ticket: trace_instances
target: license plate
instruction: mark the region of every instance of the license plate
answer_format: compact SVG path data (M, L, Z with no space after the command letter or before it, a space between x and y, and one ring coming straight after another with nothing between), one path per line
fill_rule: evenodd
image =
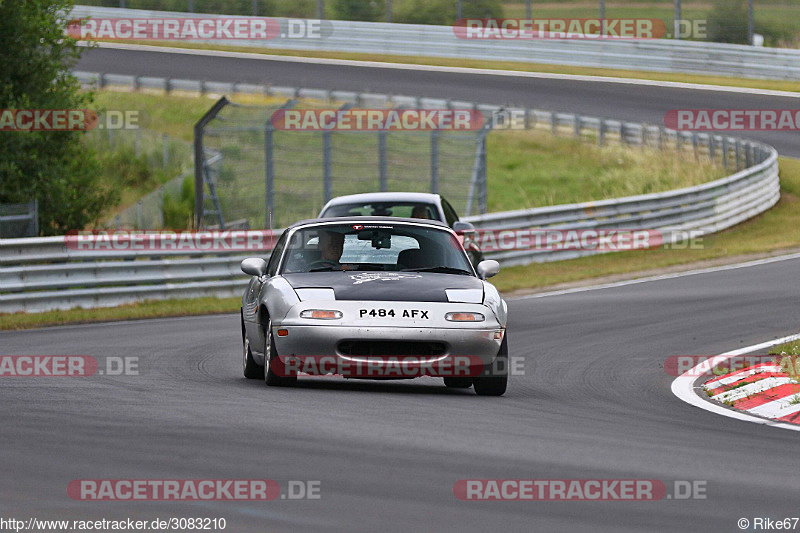
M397 310L390 308L374 308L372 309L360 309L359 314L359 318L399 318L422 319L429 319L429 310L407 309Z

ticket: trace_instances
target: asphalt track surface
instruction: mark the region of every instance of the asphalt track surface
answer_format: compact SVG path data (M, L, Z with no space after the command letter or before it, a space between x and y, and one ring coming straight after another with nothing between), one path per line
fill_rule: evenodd
M82 519L225 517L231 531L737 531L737 519L797 517L797 433L726 418L683 403L669 392L673 378L662 369L667 356L682 354L715 354L799 331L800 259L582 292L510 301L509 354L523 359L524 375L514 375L503 398L479 398L471 391L447 390L435 379L379 383L308 377L293 389L273 389L241 377L238 315L227 315L74 326L19 332L0 332L0 353L7 355L83 355L139 358L139 375L74 378L1 378L0 517ZM321 500L261 502L90 502L70 500L65 489L73 479L275 479L285 493L289 480L320 480ZM461 479L659 479L671 490L674 479L706 482L707 499L644 502L480 502L456 500L452 485ZM395 92L441 96L464 81L457 79L441 85L423 80L415 91L412 74L398 78ZM347 72L328 72L336 79L297 72L279 83L322 87L328 81L355 84ZM605 85L594 103L575 98L590 113L625 117L628 107L603 106ZM117 68L99 68L94 50L80 68L113 72L136 71L135 63L118 61ZM189 77L190 72L151 61L149 74ZM492 86L458 89L476 99L491 102ZM227 68L211 62L201 72L209 79L223 79ZM376 72L370 90L391 86ZM639 89L628 88L629 100L637 101ZM536 98L519 88L518 98Z
M551 111L573 112L587 115L659 124L663 124L665 112L674 109L796 109L800 106L800 98L723 92L665 87L566 80L484 75L291 62L291 61L171 54L160 52L96 48L86 51L75 69L84 71L214 81L272 84L270 85L371 92L463 100L489 104L526 106ZM800 145L797 131L777 132L737 132L736 135L765 142L773 146L783 155L800 157Z
M677 531L735 531L738 518L797 516L797 433L727 418L690 406L673 396L663 360L675 354L714 354L798 331L800 260L794 260L578 293L510 301L510 354L523 358L524 376L513 376L505 397L477 398L472 391L446 390L438 379L380 383L308 377L294 389L275 389L241 377L238 315L229 315L76 326L0 334L2 353L139 357L140 375L78 378L1 378L3 444L0 450L0 497L4 515L83 519L100 518L190 516L226 517L230 531ZM89 502L69 500L65 489L72 479L275 479L285 492L289 480L321 480L320 500L256 502ZM708 499L641 502L501 502L457 500L452 489L458 479L659 479L671 489L673 480L706 481Z

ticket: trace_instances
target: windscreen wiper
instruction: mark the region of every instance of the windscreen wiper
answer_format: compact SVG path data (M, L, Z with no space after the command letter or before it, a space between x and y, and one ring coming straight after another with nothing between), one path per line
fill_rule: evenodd
M472 273L463 269L456 268L452 267L442 266L437 266L433 267L415 268L403 269L400 271L405 272L431 272L444 273L464 275L473 275Z

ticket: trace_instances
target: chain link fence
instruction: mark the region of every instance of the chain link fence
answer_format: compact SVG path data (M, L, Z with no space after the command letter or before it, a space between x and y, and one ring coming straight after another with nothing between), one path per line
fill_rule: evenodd
M202 129L203 182L202 226L224 228L281 228L300 219L316 217L323 205L333 197L364 192L387 191L433 192L442 194L463 214L486 213L485 129L465 131L287 131L273 128L270 118L279 109L345 109L349 107L376 109L432 108L447 109L455 104L446 101L396 100L379 95L369 99L363 95L326 93L278 100L272 105L254 106L227 102Z

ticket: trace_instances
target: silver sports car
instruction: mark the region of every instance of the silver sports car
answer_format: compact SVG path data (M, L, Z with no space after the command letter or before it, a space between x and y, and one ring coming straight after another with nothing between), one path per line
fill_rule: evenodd
M269 386L289 386L300 376L340 375L348 378L405 379L426 376L443 377L446 386L456 388L473 387L478 395L499 396L505 392L508 378L507 305L493 285L484 280L498 273L499 263L485 260L473 268L455 233L441 221L361 216L357 217L300 221L286 229L278 240L268 262L259 257L242 260L242 271L253 276L242 298L243 374L248 378L264 378Z

